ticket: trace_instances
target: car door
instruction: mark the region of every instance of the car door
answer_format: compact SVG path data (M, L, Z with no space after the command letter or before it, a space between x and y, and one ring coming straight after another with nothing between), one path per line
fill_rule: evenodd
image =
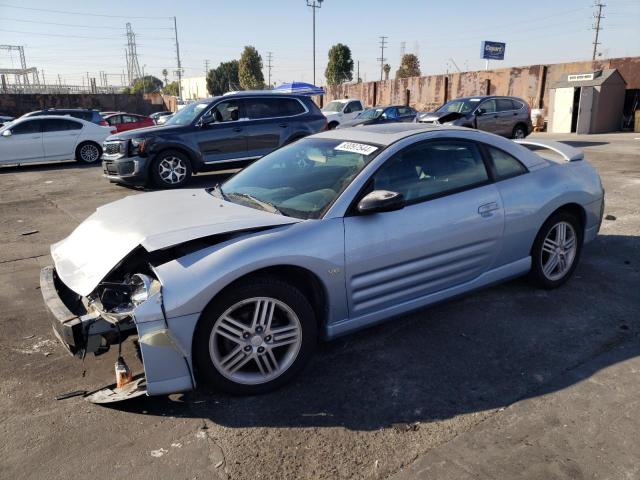
M482 102L478 107L476 111L476 129L482 130L493 133L498 133L499 129L499 125L496 101L495 99L490 99Z
M408 107L398 107L399 121L402 122L412 122L415 118L417 112L412 108Z
M27 119L19 121L3 131L11 132L0 136L0 163L10 164L17 163L25 163L42 161L44 157L42 126L43 121L38 119Z
M350 120L355 119L359 113L363 110L362 105L360 101L352 101L347 103L343 109L343 120Z
M513 133L513 128L517 122L517 113L514 109L513 102L507 98L500 98L496 100L496 104L498 116L498 129L497 133L501 135L509 136Z
M215 105L203 116L199 127L191 135L195 135L195 140L205 164L210 166L218 163L246 159L247 155L247 144L243 101L238 99L230 99L221 101Z
M398 109L395 107L390 107L385 109L381 116L378 119L378 123L391 123L398 122L399 118Z
M44 120L43 137L43 147L46 161L59 160L66 160L74 158L75 152L76 140L82 129L82 124L78 121L63 119L53 119L49 118Z
M420 302L426 296L473 280L491 268L500 250L504 219L504 213L499 193L495 185L491 182L478 145L469 141L453 139L442 139L422 142L405 149L389 159L370 179L367 191L384 190L399 192L405 196L406 206L400 210L366 215L353 215L345 217L345 249L347 294L351 318L374 313L413 301Z
M257 97L253 98L245 98L246 121L244 125L247 139L247 157L258 158L267 154L281 146L290 138L292 129L290 110L290 102L300 103L296 100L290 98Z

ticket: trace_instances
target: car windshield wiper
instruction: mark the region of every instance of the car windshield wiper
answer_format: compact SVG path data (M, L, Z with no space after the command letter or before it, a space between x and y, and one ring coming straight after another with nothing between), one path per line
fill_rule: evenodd
M230 192L225 195L230 198L234 197L242 199L246 199L262 208L262 209L271 213L275 213L280 214L284 216L289 216L276 207L276 206L271 203L258 199L246 193Z

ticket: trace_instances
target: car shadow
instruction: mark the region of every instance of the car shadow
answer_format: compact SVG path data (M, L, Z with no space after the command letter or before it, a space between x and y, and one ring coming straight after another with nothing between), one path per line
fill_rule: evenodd
M593 141L561 140L557 140L560 142L576 148L588 147L592 147L604 145L607 145L611 142L599 141Z
M584 249L583 259L571 281L559 289L548 291L535 289L523 278L447 302L322 345L312 361L294 382L272 393L250 397L236 397L210 391L203 387L194 392L157 397L145 397L110 406L121 411L148 415L205 418L226 427L337 427L370 431L390 426L402 430L416 428L416 422L428 422L505 407L519 400L540 396L565 388L612 364L640 355L640 298L629 293L621 297L620 292L640 291L640 236L603 235Z
M25 164L17 166L12 165L0 166L0 174L5 173L34 172L43 172L65 170L73 169L100 168L101 170L101 162L96 162L90 164L73 160L59 162L39 163Z

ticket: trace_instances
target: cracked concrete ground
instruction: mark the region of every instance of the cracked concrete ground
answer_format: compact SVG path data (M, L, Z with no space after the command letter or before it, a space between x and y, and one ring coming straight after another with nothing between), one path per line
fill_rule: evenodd
M293 384L266 396L239 398L206 391L137 400L108 408L91 405L77 397L55 402L57 394L79 389L92 390L112 381L116 351L81 362L68 356L52 335L38 285L39 268L50 263L48 245L64 237L99 205L138 192L104 182L99 168L72 164L0 169L0 367L0 470L3 479L65 479L81 474L83 478L269 478L487 478L639 478L640 447L638 442L640 347L640 143L635 133L585 136L552 136L575 144L600 171L607 193L606 213L616 218L605 221L599 238L586 248L574 278L563 288L551 292L535 290L521 279L458 299L321 346L315 359ZM193 188L216 183L222 175L196 177ZM123 350L132 367L140 371L129 342Z

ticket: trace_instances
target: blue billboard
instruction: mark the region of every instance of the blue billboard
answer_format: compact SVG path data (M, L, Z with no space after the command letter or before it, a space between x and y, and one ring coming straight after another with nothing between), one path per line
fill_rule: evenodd
M489 41L483 41L481 44L481 58L489 60L504 60L505 51L506 45L505 43Z

